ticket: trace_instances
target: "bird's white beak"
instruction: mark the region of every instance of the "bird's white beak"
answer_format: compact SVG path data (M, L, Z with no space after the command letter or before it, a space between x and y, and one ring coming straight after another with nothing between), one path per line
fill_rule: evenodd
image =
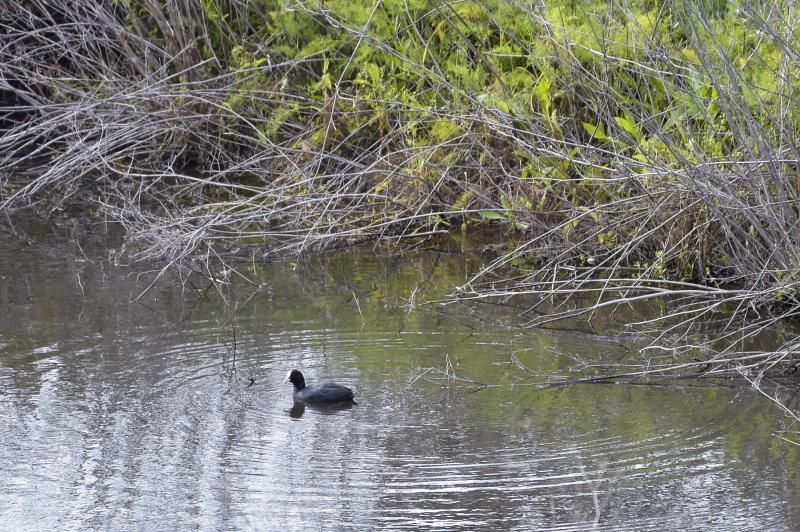
M286 384L290 382L290 380L291 370L288 372L287 372L286 376L282 383L282 384Z

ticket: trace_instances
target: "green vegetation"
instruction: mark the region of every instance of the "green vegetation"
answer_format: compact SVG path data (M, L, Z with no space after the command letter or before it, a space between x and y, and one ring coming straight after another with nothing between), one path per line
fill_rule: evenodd
M651 322L684 341L686 329L727 312L730 333L712 347L720 358L775 321L797 315L800 260L798 129L800 125L797 8L793 2L558 1L542 4L497 0L436 3L427 1L137 0L78 1L61 10L42 0L27 0L1 8L0 19L8 45L0 49L3 115L0 210L43 200L53 209L75 199L90 202L92 214L122 222L140 258L166 257L174 266L197 254L220 258L220 248L249 245L260 254L295 252L349 242L418 237L499 226L506 230L500 256L458 291L459 298L487 298L511 293L586 294L593 303L531 322L536 324L636 298L684 297L682 306ZM510 266L523 274L508 276Z

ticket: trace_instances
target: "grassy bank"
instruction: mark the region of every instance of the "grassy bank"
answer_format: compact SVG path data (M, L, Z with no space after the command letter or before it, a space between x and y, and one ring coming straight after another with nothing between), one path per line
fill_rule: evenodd
M496 299L521 294L549 295L593 294L594 303L565 312L590 315L593 307L643 298L681 297L658 324L654 345L674 353L675 346L697 345L690 333L706 320L726 317L731 335L703 345L703 358L725 359L745 339L798 312L800 158L796 141L800 119L798 65L797 6L792 2L640 1L531 3L507 1L463 2L385 1L168 0L74 1L66 8L44 0L29 0L0 7L1 67L0 209L5 211L38 202L53 210L77 200L91 205L92 215L122 221L140 259L165 258L175 267L198 255L213 258L220 248L248 246L258 256L322 248L347 242L397 241L450 231L474 232L498 224L507 231L499 257L456 293L459 298ZM763 355L779 372L795 366L792 336L782 350ZM560 317L550 314L532 325Z

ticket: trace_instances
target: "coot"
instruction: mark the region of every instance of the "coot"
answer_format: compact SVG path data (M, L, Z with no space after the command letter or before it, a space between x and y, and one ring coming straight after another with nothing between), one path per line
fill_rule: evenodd
M293 384L294 388L293 396L295 401L325 403L353 401L354 395L352 390L344 386L332 383L325 383L306 386L304 378L301 372L296 369L292 369L287 375L282 384L290 382Z

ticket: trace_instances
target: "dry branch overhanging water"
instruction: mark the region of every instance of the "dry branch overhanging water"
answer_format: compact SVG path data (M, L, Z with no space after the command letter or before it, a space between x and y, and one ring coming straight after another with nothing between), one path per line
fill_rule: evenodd
M80 205L89 218L119 221L127 230L130 258L165 261L160 271L200 269L208 276L237 271L235 257L264 258L358 243L406 243L448 232L477 233L490 226L503 232L492 248L498 255L450 298L503 302L530 294L557 303L543 316L535 302L525 310L533 327L646 298L664 299L665 314L634 326L653 334L652 348L678 357L676 369L696 358L718 371L740 374L760 389L766 378L793 376L797 362L797 336L781 325L797 319L800 234L798 199L798 82L793 76L800 46L794 27L798 8L793 2L551 2L535 4L511 1L465 2L289 2L262 0L55 2L5 2L0 10L0 207L6 217L31 204L51 213ZM750 340L776 329L775 346L750 358ZM725 323L719 338L701 337L707 322Z

